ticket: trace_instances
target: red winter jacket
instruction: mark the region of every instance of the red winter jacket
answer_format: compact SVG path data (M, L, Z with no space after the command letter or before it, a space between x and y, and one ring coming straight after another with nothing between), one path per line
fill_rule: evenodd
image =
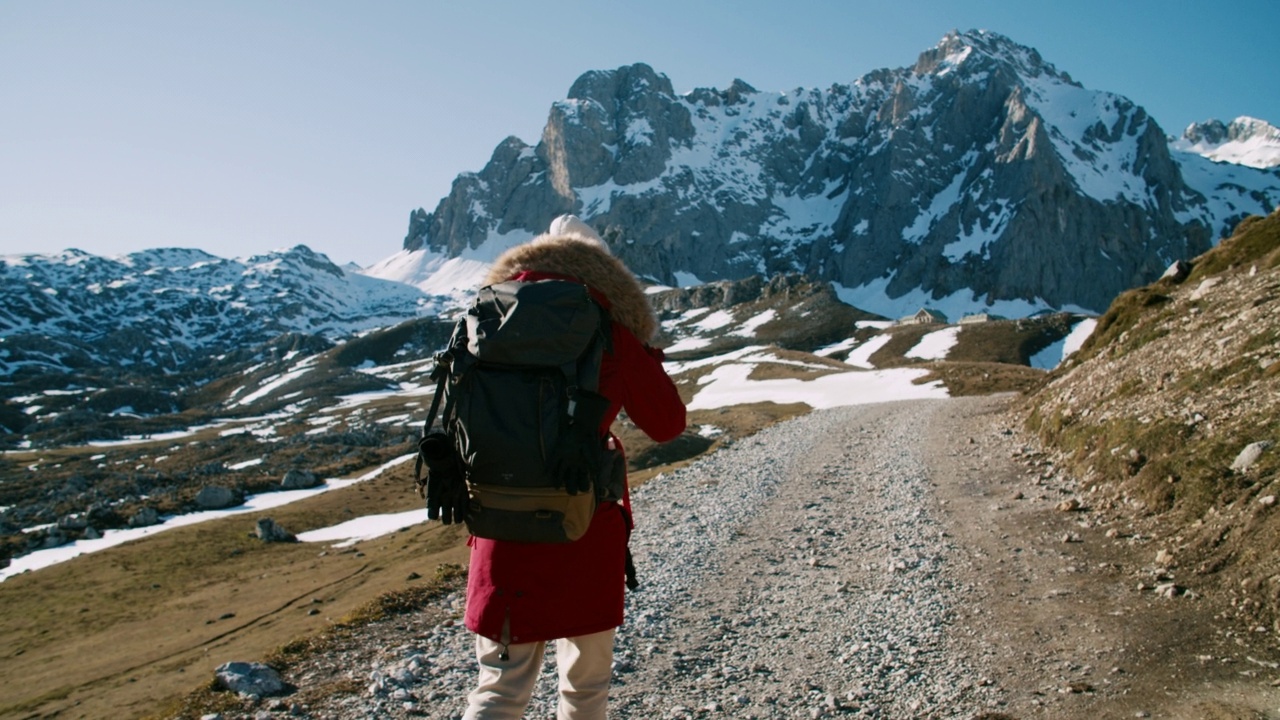
M616 503L601 503L586 534L575 542L554 544L505 542L472 537L465 624L472 631L503 644L523 643L591 634L619 626L623 620L626 545L629 529L622 507ZM685 407L661 363L661 352L647 347L621 322L612 323L612 349L603 357L599 392L612 402L600 429L602 437L623 407L632 422L656 441L663 442L677 437L686 427ZM517 273L512 279L531 281L561 276L555 273L526 272Z

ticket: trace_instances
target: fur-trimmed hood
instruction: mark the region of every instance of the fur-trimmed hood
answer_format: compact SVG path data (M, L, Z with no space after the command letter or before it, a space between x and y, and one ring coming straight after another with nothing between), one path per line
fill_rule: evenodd
M567 275L577 278L606 297L610 304L610 317L631 331L641 342L648 343L653 340L658 328L656 317L639 282L621 261L609 254L605 248L572 235L542 235L530 242L509 249L497 259L485 278L484 285L503 282L522 272L539 272Z

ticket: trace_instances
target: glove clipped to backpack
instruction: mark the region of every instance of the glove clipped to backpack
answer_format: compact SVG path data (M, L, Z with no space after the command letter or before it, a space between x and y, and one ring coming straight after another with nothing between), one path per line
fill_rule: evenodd
M424 436L419 442L419 458L426 465L425 494L421 483L418 488L419 494L425 497L429 520L439 520L444 524L462 523L465 518L469 503L469 496L461 465L449 436L442 432L432 432Z
M572 420L565 432L561 434L551 472L571 495L592 491L594 480L600 471L603 454L603 439L599 432L599 426L609 406L609 399L594 392L579 391L575 393Z

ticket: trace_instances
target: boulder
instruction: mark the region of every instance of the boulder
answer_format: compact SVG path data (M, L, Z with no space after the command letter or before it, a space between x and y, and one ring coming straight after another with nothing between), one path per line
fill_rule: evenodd
M1188 277L1191 269L1190 265L1184 260L1177 260L1168 267L1161 277L1162 280L1167 279L1180 283Z
M217 682L220 687L233 691L243 696L261 697L279 694L285 690L285 685L278 672L269 666L262 663L228 662L218 667L215 671Z
M319 484L319 480L314 472L294 469L287 472L282 479L281 485L282 489L305 489L314 487Z
M51 549L65 545L72 540L56 528L52 528L43 538L38 545L39 549Z
M221 486L212 485L201 488L195 499L196 505L203 510L223 509L241 504L243 500L242 494L236 490Z
M296 536L283 528L270 518L262 518L257 521L256 530L256 536L264 542L296 542Z
M67 530L82 531L88 527L88 520L87 515L77 513L67 515L60 518L57 524L60 529Z
M158 524L160 521L158 512L153 508L148 506L144 506L137 511L128 521L128 525L135 528L152 526Z
M1231 470L1242 473L1247 473L1252 467L1261 457L1264 452L1272 447L1273 443L1269 441L1260 441L1252 443L1247 446L1240 452L1231 465Z
M1211 277L1202 281L1192 293L1190 297L1190 301L1197 301L1206 297L1210 290L1221 283L1221 278L1215 277Z

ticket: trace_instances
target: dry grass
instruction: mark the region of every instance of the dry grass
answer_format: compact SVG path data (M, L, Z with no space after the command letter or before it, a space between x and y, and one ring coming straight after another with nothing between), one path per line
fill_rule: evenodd
M928 363L929 374L920 379L919 383L941 381L951 396L989 395L1006 392L1028 393L1035 390L1044 382L1046 375L1045 371L1025 366L996 363L946 361Z
M290 670L331 652L342 652L344 646L359 641L358 634L368 625L394 616L429 611L443 596L464 588L466 574L462 566L450 562L437 567L434 577L422 580L423 584L383 594L317 633L296 639L272 651L261 661L288 677ZM190 692L148 716L148 720L193 720L215 713L234 713L244 710L243 701L233 693L229 693L210 682ZM356 680L347 677L306 684L291 696L291 702L306 704L311 700L333 695L359 694L365 687Z
M1080 318L1065 312L1017 320L996 320L962 326L956 345L948 354L948 361L1000 364L1027 366L1037 353L1065 337Z
M822 376L850 371L851 367L843 362L803 352L771 348L771 354L777 358L779 362L757 362L747 379L757 381L779 379L789 379L812 380Z

